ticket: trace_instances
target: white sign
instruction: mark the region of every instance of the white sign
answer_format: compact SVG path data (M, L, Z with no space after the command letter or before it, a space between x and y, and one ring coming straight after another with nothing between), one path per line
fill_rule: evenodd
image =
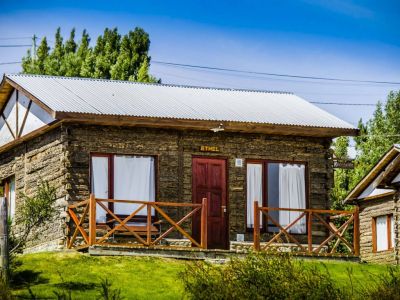
M237 234L237 242L244 242L244 234Z
M243 159L239 158L236 158L235 161L235 167L243 167Z

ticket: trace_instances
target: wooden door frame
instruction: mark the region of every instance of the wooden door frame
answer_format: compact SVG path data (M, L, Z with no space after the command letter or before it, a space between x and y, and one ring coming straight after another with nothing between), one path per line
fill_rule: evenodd
M196 155L192 155L191 164L191 171L192 191L191 190L192 197L192 203L195 203L195 195L193 187L194 187L193 166L193 160L197 158L202 159L208 159L223 160L225 164L225 200L226 212L224 217L225 219L225 234L226 238L225 247L227 249L229 249L230 243L230 237L229 232L230 234L229 225L230 210L229 191L229 158L225 156ZM192 222L192 230L193 232L193 227L194 225Z

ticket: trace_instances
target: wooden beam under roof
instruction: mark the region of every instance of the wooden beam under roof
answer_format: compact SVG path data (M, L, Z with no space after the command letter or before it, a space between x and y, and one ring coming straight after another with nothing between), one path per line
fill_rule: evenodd
M163 128L187 130L203 130L208 131L212 128L217 127L222 124L225 132L259 133L277 135L301 136L310 137L327 137L331 138L341 136L354 136L358 134L358 129L331 128L273 124L240 122L205 120L197 120L165 118L143 117L93 114L66 112L55 112L55 118L67 122L89 124L115 126L129 126L144 127Z

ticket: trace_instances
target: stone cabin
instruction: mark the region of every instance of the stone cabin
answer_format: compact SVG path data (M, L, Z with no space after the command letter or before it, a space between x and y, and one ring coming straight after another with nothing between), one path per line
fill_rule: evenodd
M370 262L399 264L399 219L400 203L399 199L400 193L400 145L394 145L378 162L372 169L358 184L349 194L345 199L345 203L349 203L359 207L360 237L360 256L362 260Z
M257 200L261 206L277 207L329 209L329 192L333 183L333 169L331 143L333 137L356 135L358 129L291 93L225 89L139 83L107 80L29 75L4 75L0 88L0 177L8 203L11 217L18 212L20 193L34 194L39 180L44 180L56 187L60 216L57 222L43 229L39 239L32 241L28 246L35 250L65 246L66 206L87 199L92 192L96 198L169 202L199 202L205 196L208 200L208 248L228 249L231 241L251 241L254 216L253 203ZM134 204L114 203L110 208L117 215L129 215L134 208ZM276 231L276 225L262 221L262 239ZM288 223L297 213L275 214L281 224ZM96 222L105 223L108 215L99 209L96 213ZM307 228L303 221L294 229L301 239ZM324 237L326 232L315 229L314 235ZM184 214L178 210L173 213L178 217ZM146 217L146 211L139 216Z

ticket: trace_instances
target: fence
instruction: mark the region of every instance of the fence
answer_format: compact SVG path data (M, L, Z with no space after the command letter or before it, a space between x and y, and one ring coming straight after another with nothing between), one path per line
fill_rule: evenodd
M129 235L133 237L135 243L122 244L125 246L137 247L138 246L153 247L158 245L168 236L176 230L191 243L193 247L207 249L207 198L202 199L202 203L151 202L130 200L98 199L91 195L90 198L77 204L69 206L67 212L70 217L70 221L67 225L67 248L84 248L95 245L110 245L110 239L114 234ZM114 203L135 204L138 206L128 217L122 217L113 212L109 207L108 203ZM200 241L196 240L191 233L190 233L181 226L184 222L192 220L195 215L200 216ZM182 208L191 209L178 221L174 221L163 208ZM96 206L101 208L107 213L107 222L99 225L96 221ZM156 226L161 223L152 218L152 208L164 222L169 225L168 229L164 231L159 230L155 231ZM146 211L145 220L140 226L133 226L129 223L138 223L135 219L140 211ZM81 237L80 241L77 240Z
M324 250L324 255L340 255L337 251L339 244L342 243L347 250L348 254L359 256L359 212L357 207L354 211L338 210L304 209L276 208L268 207L259 207L257 200L254 203L254 249L258 251L263 250L270 250L281 237L285 236L289 242L294 243L297 247L297 252L313 255L321 254ZM264 215L268 223L270 222L280 230L267 242L261 246L260 237L261 220L260 215ZM295 225L299 223L302 218L306 218L307 238L307 245L302 244L290 230ZM269 212L276 211L297 212L298 216L291 222L285 225L280 224ZM313 243L315 239L313 235L313 224L319 224L328 231L328 236L321 242L316 245ZM344 234L351 228L351 224L353 227L353 242Z

